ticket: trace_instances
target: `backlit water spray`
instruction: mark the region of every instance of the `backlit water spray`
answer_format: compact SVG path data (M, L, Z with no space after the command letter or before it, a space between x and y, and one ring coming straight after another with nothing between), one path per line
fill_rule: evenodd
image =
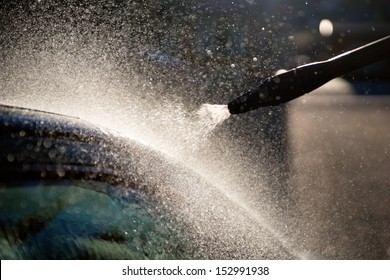
M199 117L204 121L204 125L210 132L230 116L230 114L228 110L226 105L217 105L206 104L202 105L198 112Z
M17 78L9 78L2 84L7 94L2 96L2 103L54 112L79 117L105 128L113 129L121 135L138 141L174 159L178 164L190 169L204 179L205 183L198 182L197 177L175 171L168 175L164 165L157 164L144 157L137 163L144 172L138 176L146 177L156 174L162 178L147 178L162 188L171 189L165 198L172 211L181 216L192 229L195 238L200 242L199 246L208 248L204 255L220 258L290 258L293 254L291 243L277 229L278 221L273 220L272 205L273 197L262 190L262 180L255 182L247 178L258 176L247 174L255 171L248 168L244 158L237 158L227 136L220 136L220 142L212 141L215 132L230 115L225 105L216 105L204 104L198 109L189 111L178 101L174 102L170 99L155 100L160 89L143 89L143 77L137 77L124 81L119 80L116 72L105 68L97 70L89 68L86 64L69 62L63 57L51 56L49 60L46 55L47 59L39 60L38 65L28 60L19 61L21 67L13 70ZM172 190L170 184L181 187ZM249 192L245 187L250 186Z
M251 143L239 142L223 127L230 115L225 105L213 105L189 106L182 100L187 98L180 94L184 89L194 95L200 93L187 85L170 87L158 82L159 69L149 68L145 71L139 70L139 58L130 57L119 42L124 42L117 34L104 33L100 37L91 31L87 36L80 31L93 29L88 22L82 22L76 29L71 25L55 25L56 16L39 19L45 24L39 27L31 22L19 22L22 36L16 44L7 46L0 75L1 93L0 103L70 115L116 131L122 136L133 139L148 146L176 162L177 170L170 170L163 162L158 164L140 156L138 164L143 173L139 175L167 190L166 203L186 224L206 256L217 258L293 258L298 257L289 233L290 227L295 222L282 216L275 207L277 196L269 189L281 182L275 182L269 187L264 179L267 173L254 163L259 157L267 161L267 152L250 153ZM26 32L32 28L39 28L42 33ZM180 172L181 167L192 172ZM273 168L277 173L278 167L268 163Z

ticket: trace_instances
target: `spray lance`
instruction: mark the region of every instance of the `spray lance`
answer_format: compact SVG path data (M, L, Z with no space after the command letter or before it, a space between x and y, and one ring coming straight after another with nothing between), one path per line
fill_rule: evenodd
M285 103L312 91L326 83L332 79L349 72L376 62L390 56L390 35L383 38L347 52L327 60L303 65L283 73L268 78L263 81L256 88L245 93L235 99L228 104L229 114L238 114L254 110L260 107L275 106Z

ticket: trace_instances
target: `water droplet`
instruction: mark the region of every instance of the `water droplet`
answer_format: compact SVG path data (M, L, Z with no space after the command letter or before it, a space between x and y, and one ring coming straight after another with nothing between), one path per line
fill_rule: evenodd
M59 177L64 177L65 175L65 171L61 169L58 169L56 172Z
M48 154L51 159L54 159L57 155L57 150L53 149L51 149Z
M52 145L52 140L50 139L45 139L43 142L43 146L46 148L50 148Z
M7 156L7 160L10 162L14 162L15 158L16 157L12 154L8 154Z

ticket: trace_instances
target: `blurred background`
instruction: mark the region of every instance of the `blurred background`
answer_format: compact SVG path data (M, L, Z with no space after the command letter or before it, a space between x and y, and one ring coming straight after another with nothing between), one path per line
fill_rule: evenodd
M195 143L187 129L191 114L204 103L225 104L279 70L292 68L307 63L326 59L388 35L390 30L390 6L387 0L328 0L324 1L250 0L191 0L67 1L36 0L32 1L2 1L0 13L0 103L21 106L75 116L115 130L124 135L141 141L170 154L187 164L198 166L197 173L221 177L225 188L241 198L252 210L260 213L285 235L302 258L349 258L377 259L390 258L390 128L387 122L390 116L389 58L334 80L312 93L283 106L267 108L230 118L210 133L203 143Z

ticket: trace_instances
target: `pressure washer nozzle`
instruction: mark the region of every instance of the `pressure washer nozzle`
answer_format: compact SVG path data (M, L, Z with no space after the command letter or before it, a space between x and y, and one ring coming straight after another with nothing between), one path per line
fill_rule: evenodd
M243 94L232 101L228 105L229 112L232 114L236 114L243 113L256 109L260 107L272 106L276 106L284 102L287 102L286 97L286 92L289 92L289 88L293 87L301 96L301 91L298 86L293 86L295 73L290 71L288 79L286 75L281 77L278 75L269 78L261 82L259 86Z
M228 109L231 114L237 114L247 112L261 107L272 106L276 106L294 99L320 86L332 78L328 75L325 75L323 70L326 68L325 62L319 62L321 63L308 64L268 78L260 83L260 85L235 99L228 104Z
M236 114L242 113L262 107L269 106L275 106L292 100L319 87L334 78L367 65L378 61L390 56L390 35L383 38L363 46L337 56L325 61L307 64L269 78L260 83L258 87L245 93L232 101L228 105L229 113Z

